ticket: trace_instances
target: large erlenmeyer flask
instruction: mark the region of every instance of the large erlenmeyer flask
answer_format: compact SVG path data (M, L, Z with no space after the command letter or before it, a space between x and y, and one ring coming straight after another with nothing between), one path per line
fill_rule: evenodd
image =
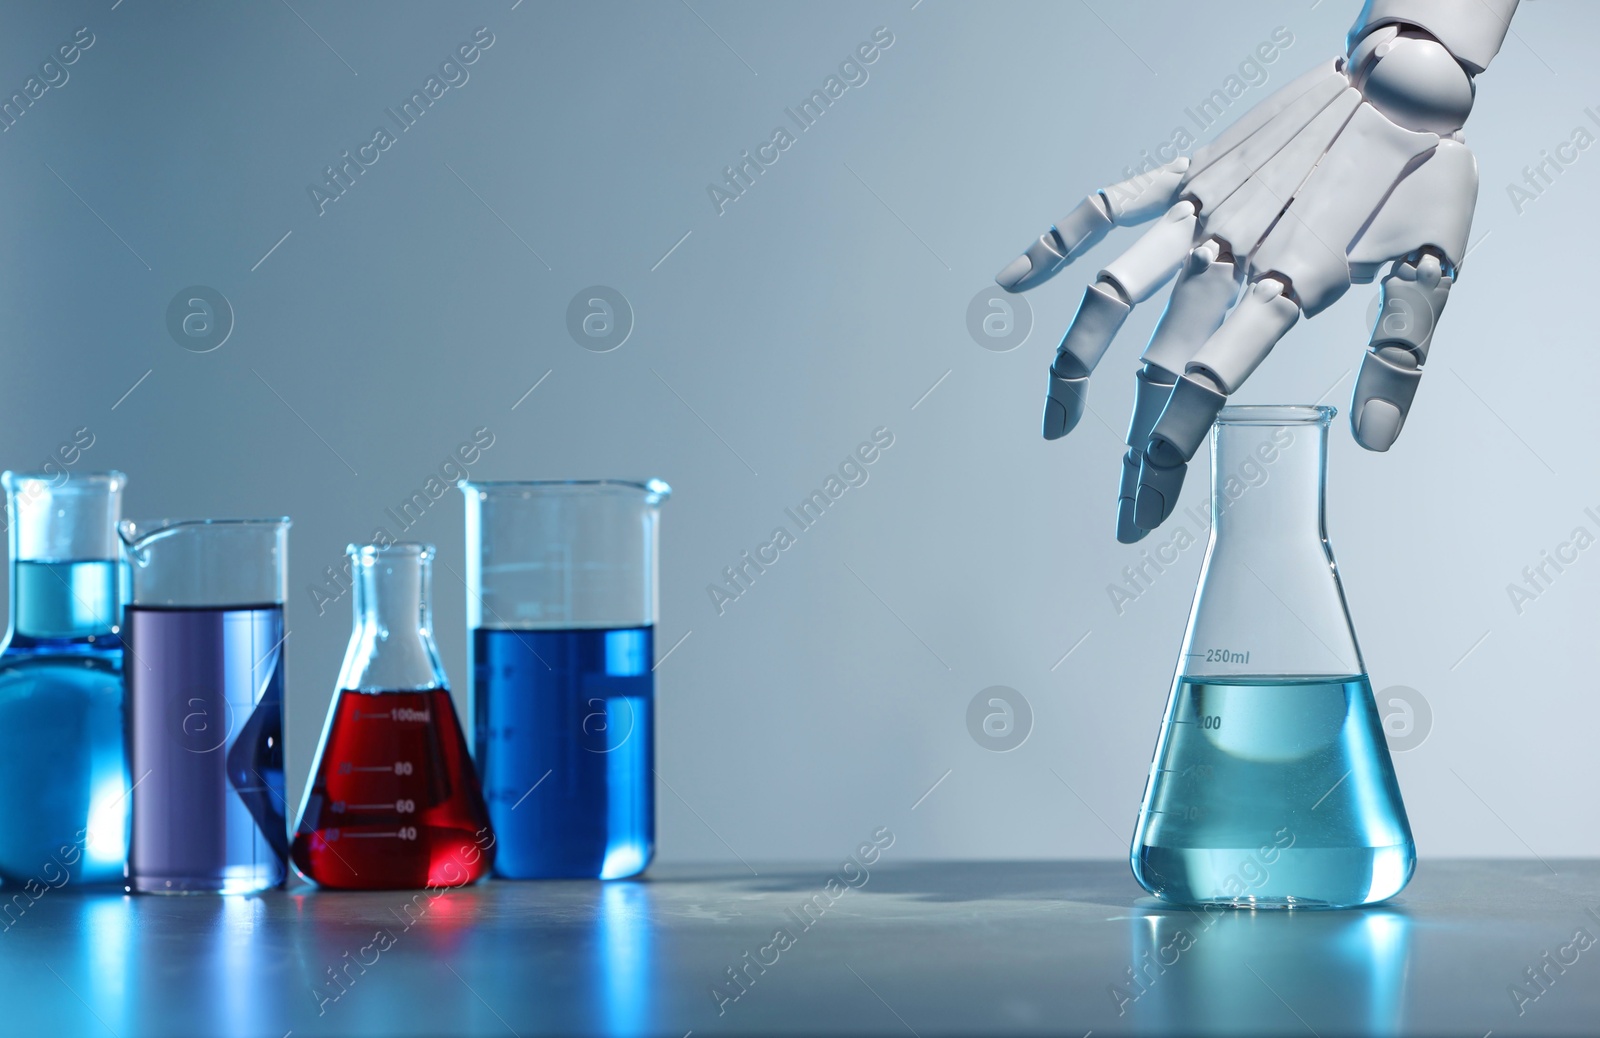
M432 546L415 542L348 547L354 575L354 627L291 845L294 864L303 875L325 886L349 889L379 889L462 886L486 876L493 860L495 840L432 633L431 590Z
M1415 867L1414 845L1326 532L1324 518L1326 438L1332 407L1226 407L1212 436L1212 532L1133 843L1132 866L1141 885L1161 898L1180 903L1267 907L1350 907L1383 901L1404 888Z
M599 481L466 483L468 613L472 636L476 760L498 841L495 874L505 878L621 878L644 871L654 852L654 686L658 508L671 492L664 482Z
M285 879L288 838L285 816L282 723L284 612L288 518L283 519L122 522L120 529L132 577L132 600L127 611L125 660L129 762L134 784L128 890L145 893L250 893L276 886Z

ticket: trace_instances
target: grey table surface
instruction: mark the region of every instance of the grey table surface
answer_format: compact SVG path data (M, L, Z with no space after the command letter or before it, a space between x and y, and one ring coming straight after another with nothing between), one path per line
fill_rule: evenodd
M1192 913L1144 897L1123 864L1099 862L891 863L885 859L829 896L830 867L658 867L642 882L494 882L441 894L323 892L306 886L247 898L165 898L50 891L0 932L0 1035L402 1035L751 1034L932 1035L1305 1034L1551 1035L1600 1034L1600 861L1423 861L1411 886L1387 906L1362 911ZM729 969L743 970L743 990L729 981Z

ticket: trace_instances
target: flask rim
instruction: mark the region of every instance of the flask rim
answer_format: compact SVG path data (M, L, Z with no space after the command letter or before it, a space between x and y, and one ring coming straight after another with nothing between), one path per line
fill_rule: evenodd
M669 499L672 491L670 485L659 479L632 480L605 478L589 479L507 480L458 480L456 486L465 494L477 493L482 497L505 494L556 493L582 494L621 490L644 493L651 504L659 504Z
M117 525L117 533L126 548L140 562L150 545L167 539L185 531L217 529L250 529L277 531L280 535L292 527L292 518L287 516L255 518L201 518L179 519L166 518L147 520L122 519Z
M147 528L147 532L154 533L183 527L200 526L279 526L288 527L292 526L292 518L287 516L275 517L245 518L167 518L140 520L123 520L125 525Z
M114 491L121 489L127 482L126 474L118 470L103 470L74 473L64 472L53 474L40 471L18 470L7 470L0 474L0 485L7 490L16 490L20 485L30 482L43 483L52 495L75 493ZM65 482L54 485L63 474L68 477Z
M350 543L346 549L346 555L361 561L369 561L385 555L393 556L416 557L430 561L436 554L436 547L432 543L404 541L380 545L371 543L365 544Z
M1323 405L1276 405L1234 405L1223 408L1216 419L1216 425L1271 426L1329 424L1337 414L1337 408Z

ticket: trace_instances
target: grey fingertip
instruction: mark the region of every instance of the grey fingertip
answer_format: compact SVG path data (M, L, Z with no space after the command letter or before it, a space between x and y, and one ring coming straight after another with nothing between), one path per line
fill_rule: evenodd
M1135 499L1133 520L1137 527L1146 532L1157 528L1167 517L1168 511L1165 499L1161 493L1147 484L1140 487Z
M1053 399L1047 399L1045 406L1042 425L1042 435L1045 440L1054 440L1062 438L1071 430L1068 412L1061 403Z
M1358 443L1366 449L1377 452L1386 452L1396 441L1403 425L1405 416L1397 406L1390 401L1379 399L1367 400L1354 420L1354 434Z
M1135 517L1136 507L1135 498L1123 497L1118 500L1116 539L1123 544L1133 544L1143 539L1150 531L1139 526Z
M1134 522L1145 530L1154 530L1165 521L1176 507L1186 475L1187 465L1181 461L1172 467L1162 464L1162 448L1171 446L1160 440L1153 441L1142 463L1134 505Z
M1033 270L1032 260L1026 255L1022 255L1005 267L995 278L997 284L1003 289L1009 292L1019 291L1017 287Z
M1122 544L1133 544L1142 539L1148 532L1135 522L1135 501L1138 489L1142 459L1138 452L1130 449L1123 457L1123 469L1118 497L1116 538Z
M1043 417L1042 432L1045 439L1052 440L1062 438L1073 430L1081 420L1086 406L1087 378L1071 379L1060 378L1052 372Z

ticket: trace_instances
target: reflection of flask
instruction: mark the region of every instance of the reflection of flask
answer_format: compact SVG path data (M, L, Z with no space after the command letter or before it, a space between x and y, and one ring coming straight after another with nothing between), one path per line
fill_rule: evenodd
M460 886L486 876L494 858L494 835L431 632L431 546L417 543L348 548L354 575L354 628L294 837L293 860L300 873L325 886L360 889Z
M132 601L127 610L128 739L131 770L135 776L127 888L140 893L251 893L278 885L286 876L287 833L285 824L282 725L284 604L288 519L161 521L143 527L124 521L121 532L132 575Z
M1401 890L1415 869L1414 845L1325 530L1323 502L1327 427L1334 411L1318 407L1236 407L1224 409L1213 433L1213 530L1138 824L1131 860L1137 879L1147 890L1169 901L1260 907L1346 907L1380 902Z
M643 872L654 854L654 640L658 509L671 490L658 479L642 483L605 481L460 483L467 502L468 608L472 639L477 760L499 841L495 874L507 878L622 878Z
M1107 989L1119 1012L1146 1033L1202 1035L1317 1033L1321 1035L1395 1035L1405 1033L1405 986L1409 972L1409 919L1384 907L1356 913L1242 913L1211 905L1185 909L1159 905L1138 911L1131 919L1131 964Z
M11 624L0 660L0 785L10 792L0 803L0 877L9 885L120 882L127 851L129 804L122 721L121 643L119 637L120 578L115 531L125 477L117 471L68 477L4 473L10 522Z

